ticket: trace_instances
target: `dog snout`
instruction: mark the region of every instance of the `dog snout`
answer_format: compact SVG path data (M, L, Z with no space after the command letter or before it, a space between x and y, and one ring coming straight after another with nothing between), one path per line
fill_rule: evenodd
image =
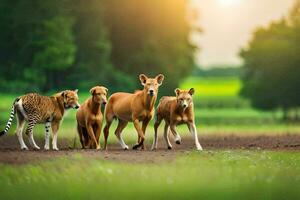
M77 105L76 104L75 109L78 109L79 107L79 105Z
M102 104L105 105L108 103L105 101L103 101Z

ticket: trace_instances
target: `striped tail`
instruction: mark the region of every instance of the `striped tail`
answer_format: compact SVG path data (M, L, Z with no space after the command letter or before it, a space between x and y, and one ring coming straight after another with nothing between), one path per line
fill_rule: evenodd
M4 130L0 132L0 137L6 134L7 134L7 133L11 126L12 122L13 118L14 120L15 110L15 106L14 103L11 109L10 117L8 121Z

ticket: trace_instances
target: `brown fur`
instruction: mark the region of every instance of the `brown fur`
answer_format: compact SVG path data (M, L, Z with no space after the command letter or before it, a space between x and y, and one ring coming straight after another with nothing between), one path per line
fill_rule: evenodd
M153 150L157 148L157 141L158 137L157 134L157 130L162 120L165 120L164 136L169 150L172 148L168 137L168 133L169 127L175 138L177 144L181 144L181 139L179 135L176 130L176 126L182 124L187 124L187 125L195 140L196 148L199 150L203 150L198 140L196 128L194 118L194 108L192 99L192 95L195 93L193 88L189 90L185 90L175 89L176 97L162 97L158 106L156 110L156 118L154 126L155 136L152 148Z
M100 149L100 144L99 140L102 126L103 118L103 116L101 110L101 104L105 105L107 102L106 96L108 91L108 89L102 86L94 86L90 91L90 92L92 96L89 98L81 105L76 114L77 124L77 128L82 148L87 148L85 147Z
M118 119L119 123L115 133L123 149L128 149L128 146L124 142L121 136L122 131L126 126L129 122L133 122L136 130L138 134L138 143L132 148L135 149L142 147L144 150L144 140L146 128L148 124L152 118L154 114L154 105L157 97L158 87L162 84L164 77L162 74L159 75L154 78L149 78L142 73L139 77L141 83L144 87L144 89L133 93L125 93L121 92L115 93L110 97L107 105L105 111L106 125L104 129L104 137L105 135L104 147L106 150L107 146L107 138L109 134L109 128L114 118ZM141 127L139 122L142 122L142 127Z

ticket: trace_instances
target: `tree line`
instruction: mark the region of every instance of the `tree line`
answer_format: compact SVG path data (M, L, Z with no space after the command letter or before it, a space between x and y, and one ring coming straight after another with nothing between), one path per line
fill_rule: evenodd
M191 73L195 66L193 55L196 48L189 40L189 35L193 28L187 20L188 2L184 0L142 0L35 0L2 0L0 6L0 89L4 92L45 92L58 90L66 88L89 88L94 85L101 84L109 86L112 91L120 90L131 91L139 87L138 74L143 73L152 76L162 73L166 75L166 80L162 88L162 93L173 92L174 88L178 86L179 81Z
M241 50L240 54L244 61L243 79L243 87L241 93L243 96L250 99L254 107L265 110L272 110L280 108L284 111L284 118L287 118L289 111L297 111L300 105L300 22L300 1L297 0L288 15L279 20L274 21L267 26L258 28L253 34L253 36L247 47ZM296 112L294 117L298 117Z

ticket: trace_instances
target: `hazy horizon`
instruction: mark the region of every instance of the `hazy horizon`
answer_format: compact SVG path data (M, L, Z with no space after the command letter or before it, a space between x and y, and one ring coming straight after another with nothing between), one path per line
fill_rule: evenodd
M251 37L252 32L259 26L265 26L271 21L279 19L285 15L293 4L294 0L192 0L192 7L199 11L199 23L203 31L200 35L193 35L193 39L200 48L200 52L196 54L196 61L198 65L204 68L208 68L213 65L225 64L226 65L240 65L242 62L238 56L239 48L246 46Z

